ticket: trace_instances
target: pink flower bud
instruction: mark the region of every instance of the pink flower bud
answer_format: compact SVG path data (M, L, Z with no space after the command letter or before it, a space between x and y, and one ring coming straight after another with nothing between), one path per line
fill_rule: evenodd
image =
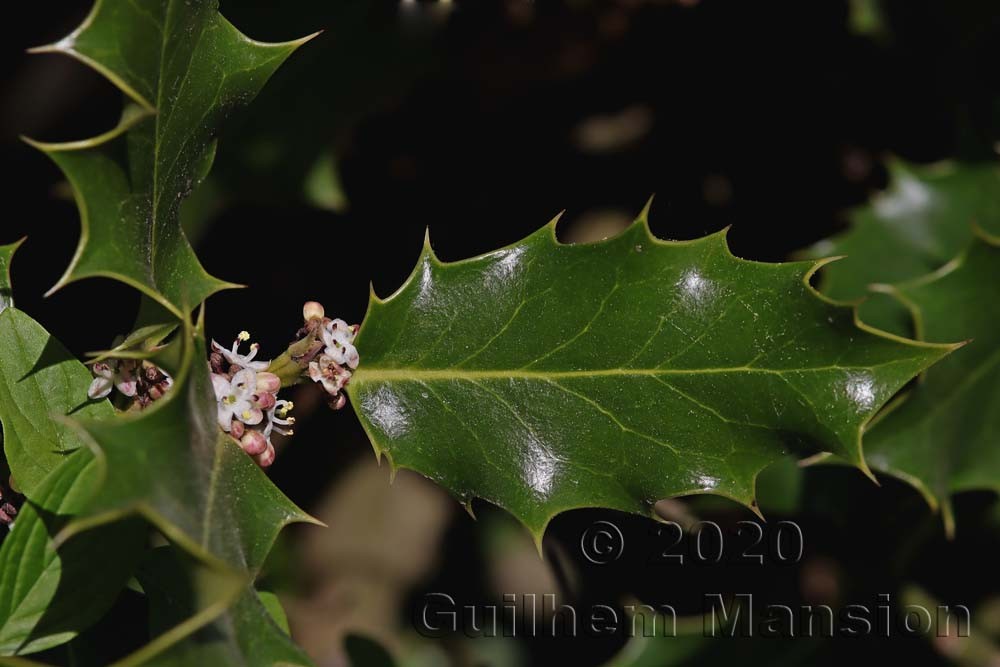
M325 309L319 302L313 301L309 301L304 304L303 309L303 317L306 322L312 319L317 319L322 320L325 316Z
M340 410L345 406L346 402L346 396L343 394L338 394L335 398L331 398L328 402L331 409L336 410Z
M269 443L268 443L264 452L254 457L256 461L261 468L266 468L273 464L276 455L274 447Z
M240 444L244 451L248 454L255 457L264 454L270 445L264 435L260 431L252 430L247 430L240 439Z
M256 391L259 393L276 393L281 387L281 380L276 374L264 371L266 372L258 372L256 375Z
M237 419L233 419L231 425L230 430L230 434L235 438L240 439L243 435L245 430L245 426L242 422Z
M255 395L255 399L258 407L263 410L267 410L274 406L276 402L275 394L271 393L263 393Z

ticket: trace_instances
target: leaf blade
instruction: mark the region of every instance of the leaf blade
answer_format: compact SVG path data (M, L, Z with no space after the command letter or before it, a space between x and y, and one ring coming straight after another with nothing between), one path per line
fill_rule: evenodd
M949 494L968 490L989 489L1000 493L1000 455L994 434L1000 431L1000 336L995 323L1000 320L1000 289L994 277L1000 272L1000 239L980 231L965 252L939 270L920 279L887 288L911 308L920 323L919 330L927 340L940 340L944 337L962 337L970 343L940 365L930 369L920 383L896 407L877 422L869 432L868 458L874 468L904 479L920 490L932 507L941 507L948 534L955 532Z
M387 453L393 465L412 468L443 484L464 501L478 496L510 510L539 538L551 517L566 509L598 505L645 514L656 500L675 494L712 492L752 506L756 473L782 455L820 444L866 470L860 442L862 426L905 382L952 349L907 341L857 324L850 308L818 297L807 282L816 264L759 264L732 257L722 234L687 242L664 242L652 236L643 217L617 238L588 245L559 245L552 224L515 245L465 261L441 263L426 244L415 271L396 293L384 300L374 296L356 342L363 361L347 386L353 404L378 454Z
M131 2L122 0L98 0L81 26L61 41L35 51L64 53L93 67L132 98L116 128L93 139L59 144L28 141L48 155L64 171L74 190L81 216L81 239L70 266L52 291L81 278L96 276L114 277L139 289L180 318L214 292L236 286L213 277L203 268L183 233L179 219L180 204L204 176L214 154L217 130L228 114L250 102L274 71L307 38L275 44L256 42L243 35L217 12L218 1L181 2L170 0Z
M30 497L36 486L65 458L66 454L82 446L83 442L73 428L52 416L74 415L98 419L110 417L115 411L106 400L88 401L87 390L92 379L91 373L39 324L15 307L0 312L0 417L4 430L4 449L8 463L20 489Z
M82 535L57 547L54 538L59 529L84 506L101 474L97 462L87 449L83 449L66 459L46 477L18 515L16 527L0 546L0 654L6 655L35 653L67 642L99 619L110 607L129 579L144 550L147 530L142 522L134 520L112 524Z

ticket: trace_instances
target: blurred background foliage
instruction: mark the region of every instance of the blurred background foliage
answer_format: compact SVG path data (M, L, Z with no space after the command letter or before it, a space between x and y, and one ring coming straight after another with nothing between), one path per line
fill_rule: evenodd
M232 119L221 137L215 170L184 206L185 225L210 273L251 287L218 295L209 304L209 332L221 342L248 328L266 351L281 350L296 326L302 301L318 298L333 315L360 322L371 282L385 296L411 272L426 226L441 258L458 259L516 241L566 208L559 233L565 242L601 238L621 230L655 191L652 227L663 238L693 238L732 224L731 245L739 257L776 261L845 227L845 213L885 186L888 156L924 164L945 159L995 162L1000 138L1000 4L987 0L824 0L819 2L694 0L399 2L360 0L288 0L281 3L222 0L222 13L255 39L282 40L326 29L282 68L249 110ZM755 592L762 602L877 604L878 593L918 595L973 608L986 644L873 637L826 642L807 665L858 659L934 664L997 664L1000 609L995 573L1000 517L990 494L964 494L955 501L961 532L950 543L913 488L886 478L878 488L852 469L781 464L762 478L761 505L769 521L794 517L805 533L805 556L796 567L649 566L645 559L664 545L650 534L648 520L589 509L557 517L538 557L527 532L484 502L474 506L477 522L433 484L403 470L391 485L350 412L330 413L308 386L297 393L298 434L281 452L271 474L290 497L329 524L329 531L305 526L287 532L268 567L264 584L281 595L295 636L319 664L481 665L728 664L741 657L757 664L794 664L803 657L781 644L721 645L690 639L627 647L624 633L596 639L423 638L413 631L412 614L426 592L448 592L463 604L496 604L504 593L556 593L562 603L621 607L629 600L673 604L680 613L700 613L703 593ZM0 77L0 141L4 170L0 244L30 235L15 264L19 303L76 353L103 348L133 321L137 299L129 287L91 280L42 299L69 260L79 235L77 213L53 164L17 140L19 133L50 141L81 138L107 129L118 115L119 95L100 75L65 57L24 55L24 49L63 36L85 16L89 2L21 2L5 8ZM580 533L598 519L614 520L627 536L624 558L601 568L579 553ZM725 500L699 496L663 504L664 515L675 520L713 519L728 530L751 515ZM93 642L127 631L143 601L127 592L113 616L87 634Z

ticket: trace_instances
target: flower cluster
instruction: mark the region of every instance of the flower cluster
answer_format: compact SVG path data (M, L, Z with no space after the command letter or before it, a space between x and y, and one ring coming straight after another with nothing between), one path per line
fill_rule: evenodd
M281 380L278 375L265 370L270 362L254 360L258 351L258 344L251 344L249 353L245 355L238 350L249 338L249 334L243 330L238 336L229 350L213 341L209 361L213 386L217 402L217 419L220 427L240 443L241 448L262 467L269 467L275 460L275 449L271 441L271 434L275 432L285 435L292 435L293 431L289 427L295 423L295 418L287 415L294 405L289 401L277 399L277 394L281 387Z
M322 345L317 344L307 366L309 378L315 382L320 383L329 396L329 405L336 410L342 408L346 402L346 397L341 391L348 383L352 375L351 370L356 369L359 363L359 355L353 343L358 330L358 325L348 325L344 320L326 318L323 306L317 302L308 302L304 305L303 314L306 324L303 331L311 333Z
M14 522L18 513L17 507L9 496L5 501L5 496L3 492L2 484L0 484L0 525L5 525L9 530L13 529Z
M109 359L92 364L91 369L95 377L88 389L88 397L92 400L108 397L113 389L117 389L122 396L133 399L133 405L143 408L162 397L172 385L172 378L164 371L150 362L131 359Z

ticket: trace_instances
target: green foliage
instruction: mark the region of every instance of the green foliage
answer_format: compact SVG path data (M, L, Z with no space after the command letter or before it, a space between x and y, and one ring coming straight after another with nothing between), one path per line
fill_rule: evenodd
M58 287L87 276L113 276L145 293L137 330L101 358L150 358L175 376L168 396L141 413L116 414L109 401L86 399L92 374L32 319L13 307L8 266L18 244L0 247L0 407L6 460L26 501L0 551L0 656L31 653L63 644L103 616L135 571L146 549L150 522L176 546L152 552L139 573L153 612L151 643L116 664L308 664L251 588L278 531L292 521L312 520L280 493L237 444L218 428L203 331L189 323L189 312L211 294L229 285L206 274L180 228L179 205L211 169L219 126L227 115L250 102L276 68L305 40L266 45L246 38L216 12L217 2L168 0L98 0L82 25L65 39L34 51L66 53L102 73L129 97L118 126L103 135L76 142L52 144L30 141L61 167L73 189L81 214L81 243ZM0 657L1 664L29 664L12 657Z
M282 527L296 521L314 521L284 496L232 438L219 429L216 418L216 402L206 362L205 342L202 330L188 327L174 344L183 347L181 371L167 396L149 409L108 420L80 420L81 434L88 438L108 471L85 516L66 527L67 535L131 514L142 515L174 542L200 558L256 574Z
M0 312L0 417L4 430L4 454L19 488L30 496L46 476L65 459L67 454L83 445L78 433L63 418L70 415L74 417L106 418L115 412L107 400L88 401L87 390L92 378L91 373L39 324L15 307Z
M274 598L265 604L256 591L244 585L237 593L235 601L210 622L143 664L176 667L191 665L245 665L249 667L279 665L312 665L311 661L293 643L285 630L277 625L270 610L278 602ZM203 565L171 549L156 549L144 565L139 577L148 596L152 610L151 634L161 636L198 615L200 609L210 608L204 599L206 584L194 577L213 576ZM225 597L216 595L209 598L221 599Z
M33 653L64 643L96 621L108 610L132 574L145 548L147 527L137 520L117 522L86 533L57 546L54 538L67 521L85 506L100 476L100 465L88 450L79 450L56 467L37 488L17 518L16 527L0 548L0 655Z
M921 490L933 507L942 506L948 532L955 530L948 494L965 490L988 489L1000 492L1000 449L996 440L1000 429L1000 327L1000 238L980 233L966 251L937 271L923 278L883 288L912 310L922 338L933 341L969 339L968 345L929 370L919 384L892 410L875 424L866 438L868 461L873 467L908 480Z
M55 288L88 276L109 276L136 287L180 319L215 291L234 286L209 276L197 259L180 226L180 204L207 174L214 158L218 129L225 117L250 102L281 63L308 38L270 45L246 38L217 12L217 1L147 0L97 0L89 16L74 32L57 42L34 51L63 53L79 59L104 75L129 97L118 126L106 133L87 140L56 144L30 141L61 167L72 187L81 212L81 241L70 267Z
M852 215L853 227L841 236L812 246L808 254L847 253L847 258L824 267L820 283L823 292L835 298L869 298L858 308L863 321L935 342L971 340L970 345L931 370L913 390L892 403L866 435L868 461L873 468L894 475L914 485L934 508L941 507L947 532L955 531L949 494L963 490L999 488L1000 468L995 456L997 362L997 292L996 241L1000 228L1000 172L994 164L915 167L897 161L890 163L891 187Z
M873 198L871 204L852 211L850 216L851 228L841 235L819 242L803 254L815 258L843 255L843 259L823 267L820 283L820 291L834 299L857 300L870 295L869 285L875 283L894 283L916 278L937 269L961 252L972 239L972 225L976 224L989 231L1000 234L1000 172L995 165L960 165L948 163L930 167L918 167L896 160L889 163L890 184L888 189ZM899 333L910 333L907 313L888 299L870 299L858 307L861 319L870 325Z
M508 510L532 531L537 543L553 515L591 505L647 514L661 498L691 493L716 493L757 510L757 476L774 462L767 506L791 513L804 485L795 459L830 451L870 475L868 465L911 481L952 523L948 494L968 489L1000 489L998 340L1000 251L1000 178L994 166L914 168L895 162L890 190L853 214L851 231L809 250L813 257L844 252L847 260L764 264L734 258L722 233L683 243L662 241L650 234L645 214L615 239L569 246L555 239L555 222L518 243L470 260L441 263L428 243L407 283L386 300L374 296L356 342L362 358L347 391L377 453L433 478L468 504L477 496ZM14 307L8 267L20 242L0 247L0 406L5 460L26 499L0 550L0 664L28 665L19 657L66 644L104 616L134 575L150 609L149 642L115 665L311 665L293 641L278 597L253 587L281 529L292 522L315 522L281 492L233 438L220 430L204 331L205 298L232 285L206 273L182 230L180 206L211 170L222 120L253 99L274 71L305 39L269 45L249 40L219 14L215 0L97 0L88 18L68 37L35 51L66 53L99 71L127 96L118 126L91 139L57 144L28 140L62 168L77 198L82 230L76 254L57 287L89 276L112 276L144 294L135 332L97 358L149 359L172 375L172 387L145 409L119 414L107 400L86 400L92 374L39 324ZM771 648L792 664L809 660L820 644L798 642L796 651L682 637L635 639L614 665L679 665L692 659L769 661ZM316 166L310 194L335 209L344 199L320 187L337 165L310 159L299 167ZM353 638L345 649L358 662L390 665L393 658L374 642ZM842 300L866 296L872 283L884 283L859 312ZM289 350L282 366L297 376L307 359ZM808 282L821 267L823 297ZM918 342L868 326L918 334ZM934 366L970 337L974 343Z
M404 285L386 301L373 296L357 342L363 361L347 390L376 449L396 465L421 471L467 501L480 496L514 513L539 538L551 516L573 507L600 506L647 514L656 499L708 491L752 505L756 474L784 454L831 450L866 471L861 446L861 428L901 386L951 350L952 346L915 343L856 325L851 308L819 298L807 282L818 263L761 264L733 258L721 233L691 242L664 242L651 236L644 215L616 239L588 245L559 245L551 224L521 242L477 258L448 264L438 261L427 243L416 269Z
M0 313L8 308L13 306L13 298L10 279L10 264L13 256L17 249L23 241L22 239L14 243L0 246Z

